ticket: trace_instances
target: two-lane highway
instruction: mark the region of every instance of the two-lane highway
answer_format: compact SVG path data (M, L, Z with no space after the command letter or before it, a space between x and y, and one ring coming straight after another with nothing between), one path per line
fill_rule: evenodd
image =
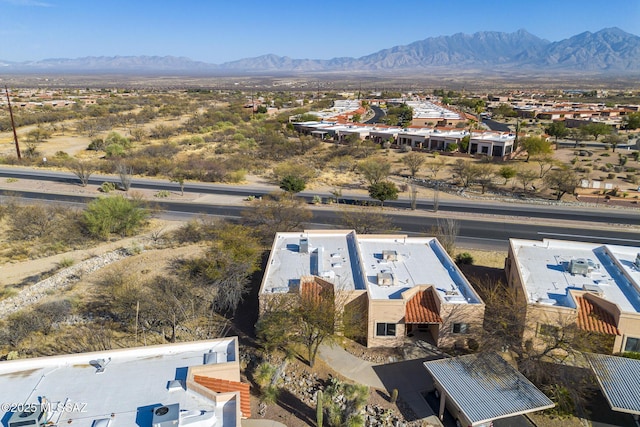
M640 225L640 210L603 208L583 206L577 207L568 207L560 205L539 205L528 203L511 203L468 201L463 200L459 201L441 200L439 204L439 210L442 214L451 213L471 213L477 215L497 215L509 218L521 218L524 222L532 218L547 220L563 220L573 222L578 227L581 222L587 222L605 224L619 224L635 226ZM236 186L232 185L188 182L185 186L185 191L206 194L246 197L250 195L261 196L277 190L277 186L259 185ZM78 180L72 173L15 168L0 168L0 177L57 182L65 182L77 185ZM179 189L178 185L165 180L149 179L133 179L131 188L174 191ZM404 209L410 209L410 201L404 197L399 200L385 202L386 206ZM99 185L106 181L118 183L118 178L111 176L96 176L90 178L90 184ZM350 195L340 199L345 203L371 202L371 198L364 196ZM316 195L326 198L333 197L328 193L304 191L299 195L309 201ZM428 200L418 200L417 210L433 211L433 202Z
M583 227L573 228L562 225L544 225L522 221L507 221L491 217L481 218L458 218L459 230L458 244L465 247L506 250L509 238L536 239L551 238L636 246L640 246L640 228L608 227L602 229L587 229ZM246 206L167 201L153 201L153 206L159 210L161 216L170 219L187 219L200 214L232 218L239 218L243 211L251 208ZM427 215L420 211L400 211L393 209L388 209L383 213L390 217L391 222L399 231L414 235L430 235L440 219L447 215ZM341 214L339 206L323 206L312 209L313 217L307 226L310 228L341 227ZM84 204L92 199L85 196L32 192L10 192L12 196L66 204Z

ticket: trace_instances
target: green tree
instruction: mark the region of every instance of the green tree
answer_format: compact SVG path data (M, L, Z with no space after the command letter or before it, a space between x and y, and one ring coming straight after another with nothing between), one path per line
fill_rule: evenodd
M565 168L553 170L544 177L545 184L550 188L555 190L558 202L567 193L573 193L578 185L579 181L579 178L573 170L565 167Z
M498 175L503 178L504 178L504 185L506 185L509 180L516 176L517 171L514 167L510 166L503 166L498 170Z
M612 131L612 127L604 123L592 122L583 126L583 129L586 134L593 136L597 142L599 136L604 135L609 135Z
M634 112L627 115L623 118L623 120L624 128L628 130L634 130L638 128L640 128L640 112Z
M581 128L572 128L568 129L568 138L574 141L574 148L578 148L578 143L588 137L588 135L582 126Z
M550 142L540 137L533 136L525 138L521 141L521 147L527 152L527 156L525 162L528 162L531 156L536 156L544 154L550 154L553 152Z
M381 181L385 180L390 174L391 168L391 164L387 160L371 158L360 162L357 167L358 171L363 174L366 181L371 185L376 184Z
M545 128L545 132L549 135L555 138L556 146L559 138L563 138L568 135L568 130L563 122L559 121L556 121L551 123L548 127Z
M86 209L83 213L83 219L85 227L92 236L105 239L112 233L118 234L122 236L128 236L132 235L145 225L149 216L148 210L142 207L140 201L134 200L118 195L119 196L99 197L88 204Z
M612 148L612 150L614 153L618 145L624 142L624 138L621 135L613 133L609 133L611 134L606 135L603 141L605 144L609 144Z
M493 115L497 117L516 117L518 113L514 110L512 106L508 104L502 103L497 107L493 108L492 111Z
M305 180L299 177L291 175L286 175L288 176L283 177L280 183L280 188L284 191L288 193L292 196L296 193L298 193L304 190L306 186Z
M389 181L380 181L368 187L369 194L371 198L381 201L381 206L384 206L384 201L389 200L395 200L398 198L398 194L399 190L395 184Z
M410 125L413 118L413 110L407 104L403 104L399 106L388 107L387 114L383 120L387 124L393 126L397 126L406 127Z

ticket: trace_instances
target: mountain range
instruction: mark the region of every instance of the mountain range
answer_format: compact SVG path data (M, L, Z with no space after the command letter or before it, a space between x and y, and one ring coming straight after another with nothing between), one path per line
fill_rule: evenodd
M30 73L53 72L98 73L105 72L202 74L289 73L373 72L377 73L394 72L407 73L456 68L468 70L506 72L538 71L591 72L618 74L640 74L640 37L616 28L607 28L594 33L585 32L561 41L549 42L521 29L513 33L497 32L478 32L471 35L460 33L449 36L432 37L406 45L389 48L359 58L343 57L326 60L314 59L296 59L271 54L219 64L200 62L183 57L165 56L143 56L87 57L72 59L62 58L23 62L0 61L0 73Z

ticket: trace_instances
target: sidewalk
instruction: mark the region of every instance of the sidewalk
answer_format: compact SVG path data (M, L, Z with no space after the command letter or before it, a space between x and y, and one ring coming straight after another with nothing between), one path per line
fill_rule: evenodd
M353 381L388 393L395 388L398 389L400 398L406 403L418 419L422 419L430 425L438 426L442 425L433 411L421 395L422 391L432 389L433 385L430 377L422 365L423 359L418 359L386 364L377 365L359 358L349 353L337 344L332 346L322 344L319 350L319 355L322 360L343 376Z
M332 346L321 344L319 351L319 356L328 365L345 377L355 382L380 390L387 390L373 368L374 364L370 362L361 359L349 353L336 343Z

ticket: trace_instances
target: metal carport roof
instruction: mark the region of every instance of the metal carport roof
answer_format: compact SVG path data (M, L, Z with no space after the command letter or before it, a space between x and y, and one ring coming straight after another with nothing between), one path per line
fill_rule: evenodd
M475 425L494 420L550 408L554 406L553 402L520 373L497 354L493 353L476 354L424 362L425 367L433 377L435 383L440 386L448 398L452 400L460 409L471 423Z
M605 396L612 410L622 412L633 414L640 414L640 360L608 355L588 353L586 356Z

